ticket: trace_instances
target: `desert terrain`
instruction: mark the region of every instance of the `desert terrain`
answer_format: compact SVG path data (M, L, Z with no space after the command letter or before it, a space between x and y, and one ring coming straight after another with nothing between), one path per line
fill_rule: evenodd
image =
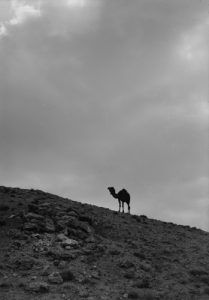
M143 216L125 214L103 208L77 202L38 190L28 189L11 188L1 186L0 191L0 300L7 300L63 300L74 300L85 299L89 300L156 299L195 299L199 300L209 299L209 233L199 229L156 220Z

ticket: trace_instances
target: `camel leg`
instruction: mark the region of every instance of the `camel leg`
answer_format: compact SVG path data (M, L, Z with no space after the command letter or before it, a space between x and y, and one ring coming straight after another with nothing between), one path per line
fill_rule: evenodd
M118 200L119 206L119 211L120 213L121 204L120 200Z
M122 202L123 214L124 212L124 202Z
M128 212L130 215L130 205L128 203Z

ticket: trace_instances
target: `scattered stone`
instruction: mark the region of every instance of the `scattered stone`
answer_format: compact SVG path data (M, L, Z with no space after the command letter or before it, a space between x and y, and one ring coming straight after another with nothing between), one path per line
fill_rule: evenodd
M56 266L60 269L65 269L67 264L67 262L65 261L59 261L58 265Z
M61 284L63 283L63 279L60 274L59 272L55 272L51 273L48 277L48 281L51 283L56 284Z
M69 247L70 250L71 248L72 247L77 247L79 244L79 242L73 239L68 238L67 236L61 233L62 234L58 234L57 236L57 240L61 242L61 245L65 248Z
M152 271L152 266L148 263L144 262L141 262L140 264L140 268L146 272L148 272Z
M35 263L35 260L33 258L29 257L24 257L26 258L19 258L14 260L13 263L16 269L24 271L31 270L33 267Z
M94 236L90 236L88 237L84 240L88 243L95 243L95 239Z
M39 229L39 227L37 223L28 222L23 225L23 230L28 231L38 231Z
M79 296L83 298L87 298L89 296L89 292L86 290L81 290L83 291L79 291Z
M114 256L114 255L118 255L122 252L118 249L116 247L115 249L111 249L109 250L109 254L110 254Z
M67 251L59 249L59 250L56 249L52 249L46 252L46 256L52 257L53 259L58 261L58 265L60 260L70 260L75 259L76 255L73 253L71 253Z
M45 266L42 272L42 276L48 276L51 272L51 268L48 264L47 266Z
M45 293L49 292L49 285L45 282L40 281L40 282L38 281L36 282L30 282L30 283L25 285L25 290L30 292L41 293Z
M100 279L100 272L96 270L91 273L91 277L95 279Z
M130 260L126 259L128 260L123 260L119 262L119 267L126 269L134 267L134 263Z
M44 220L44 217L43 216L36 213L29 212L29 213L25 215L25 218L28 220Z

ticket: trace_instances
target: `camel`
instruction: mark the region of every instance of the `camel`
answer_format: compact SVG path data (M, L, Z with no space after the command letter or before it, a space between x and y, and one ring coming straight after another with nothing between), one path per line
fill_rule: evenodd
M115 188L113 187L108 187L108 189L110 193L114 198L118 199L119 207L119 213L121 208L121 204L122 202L123 214L124 212L124 203L127 203L128 209L128 213L130 213L130 196L126 189L124 189L120 190L117 194L115 191Z

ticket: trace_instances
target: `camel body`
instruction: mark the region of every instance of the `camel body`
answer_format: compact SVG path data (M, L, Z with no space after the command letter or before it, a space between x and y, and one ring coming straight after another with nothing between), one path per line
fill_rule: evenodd
M128 211L130 214L130 194L126 191L128 190L124 189L121 190L117 193L115 192L115 188L113 187L108 187L108 189L110 193L114 198L118 199L119 207L119 213L121 210L121 206L123 210L122 212L124 213L124 203L126 203L128 207Z

